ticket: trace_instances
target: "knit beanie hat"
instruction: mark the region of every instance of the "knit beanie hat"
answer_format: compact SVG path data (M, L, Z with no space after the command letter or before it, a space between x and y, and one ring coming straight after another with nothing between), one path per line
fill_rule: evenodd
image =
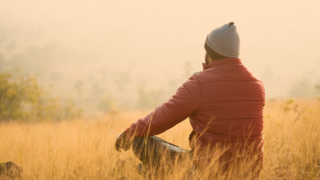
M221 27L215 29L211 31L208 35L206 39L205 44L204 46L207 53L210 57L216 60L228 57L239 57L239 51L240 41L239 36L237 32L236 27L233 22L228 23L230 24L226 24Z

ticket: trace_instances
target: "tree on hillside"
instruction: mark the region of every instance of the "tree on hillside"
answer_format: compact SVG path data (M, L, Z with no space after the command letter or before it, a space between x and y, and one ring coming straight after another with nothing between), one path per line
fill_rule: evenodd
M66 118L72 118L76 117L80 115L81 111L77 110L72 102L68 99L66 102L62 103L56 99L49 97L47 93L42 89L38 85L36 78L31 76L23 75L25 76L20 75L16 72L12 71L8 71L0 73L0 121L11 120L22 120L31 121L48 120Z

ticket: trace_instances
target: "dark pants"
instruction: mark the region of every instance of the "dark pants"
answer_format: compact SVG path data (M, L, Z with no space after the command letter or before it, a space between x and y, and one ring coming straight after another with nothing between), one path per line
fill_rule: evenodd
M141 160L144 166L147 167L155 168L159 168L162 164L168 167L168 165L172 165L183 159L188 157L190 153L190 150L183 149L162 139L155 136L152 136L147 138L143 137L136 137L133 142L132 147L132 149L136 157Z
M155 136L152 136L147 138L141 137L136 137L133 142L132 149L135 155L143 163L143 167L146 171L151 170L156 174L160 174L162 175L174 169L173 167L183 166L184 168L189 165L192 166L186 169L189 169L185 177L200 177L196 169L195 171L195 167L191 162L192 156L192 152L189 150L183 149L162 139ZM227 155L222 155L221 160L222 164L228 164L231 158L227 157ZM256 172L255 168L259 168L258 163L253 169L254 173L248 173L254 175L251 179L255 179L259 177L259 172ZM206 179L210 179L216 175L215 173L211 174L210 173ZM225 166L221 166L222 170L225 171L228 169L223 167ZM203 169L206 170L206 166L199 169ZM162 169L164 168L172 168L170 169ZM185 161L182 164L181 161ZM244 175L244 172L240 173ZM202 171L198 172L201 174ZM242 162L238 164L243 164ZM211 171L215 172L216 170ZM226 158L226 160L223 159Z

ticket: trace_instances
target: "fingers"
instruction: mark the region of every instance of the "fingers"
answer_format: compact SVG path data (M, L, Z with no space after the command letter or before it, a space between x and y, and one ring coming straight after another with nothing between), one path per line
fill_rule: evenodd
M118 152L121 152L121 147L122 143L120 139L118 138L115 143L115 147Z
M130 149L131 147L131 143L129 142L127 142L123 147L124 150L126 151Z
M121 148L122 149L126 151L130 149L131 147L132 141L131 141L128 139L127 138L125 132L124 132L120 134L119 134L116 141L115 146L115 147L118 152L121 152Z
M119 153L120 151L119 150L119 146L117 142L116 141L115 146L116 149Z
M122 149L125 151L129 150L131 148L131 144L133 143L125 141L121 141L117 140L115 144L115 147L118 152L121 152L121 148Z

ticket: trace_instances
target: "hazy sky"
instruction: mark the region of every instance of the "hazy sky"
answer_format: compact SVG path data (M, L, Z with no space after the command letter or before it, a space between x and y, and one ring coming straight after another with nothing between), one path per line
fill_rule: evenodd
M165 86L169 86L170 79L178 79L182 81L185 63L191 63L191 72L201 71L205 52L203 47L206 36L211 30L230 22L234 21L241 38L240 58L247 67L265 82L267 98L286 98L305 90L299 90L300 83L313 88L316 83L320 83L320 42L320 15L319 11L320 1L316 0L297 1L293 0L277 0L259 1L255 0L213 1L189 1L185 0L165 1L103 1L57 0L53 1L33 0L24 1L8 0L0 0L0 21L11 26L18 26L31 32L28 36L18 42L27 44L56 43L78 55L70 57L71 62L58 64L56 71L63 71L74 80L84 78L88 73L100 70L102 68L109 72L130 73L130 84L145 82L149 89L158 89L167 73ZM112 74L108 77L113 78Z

